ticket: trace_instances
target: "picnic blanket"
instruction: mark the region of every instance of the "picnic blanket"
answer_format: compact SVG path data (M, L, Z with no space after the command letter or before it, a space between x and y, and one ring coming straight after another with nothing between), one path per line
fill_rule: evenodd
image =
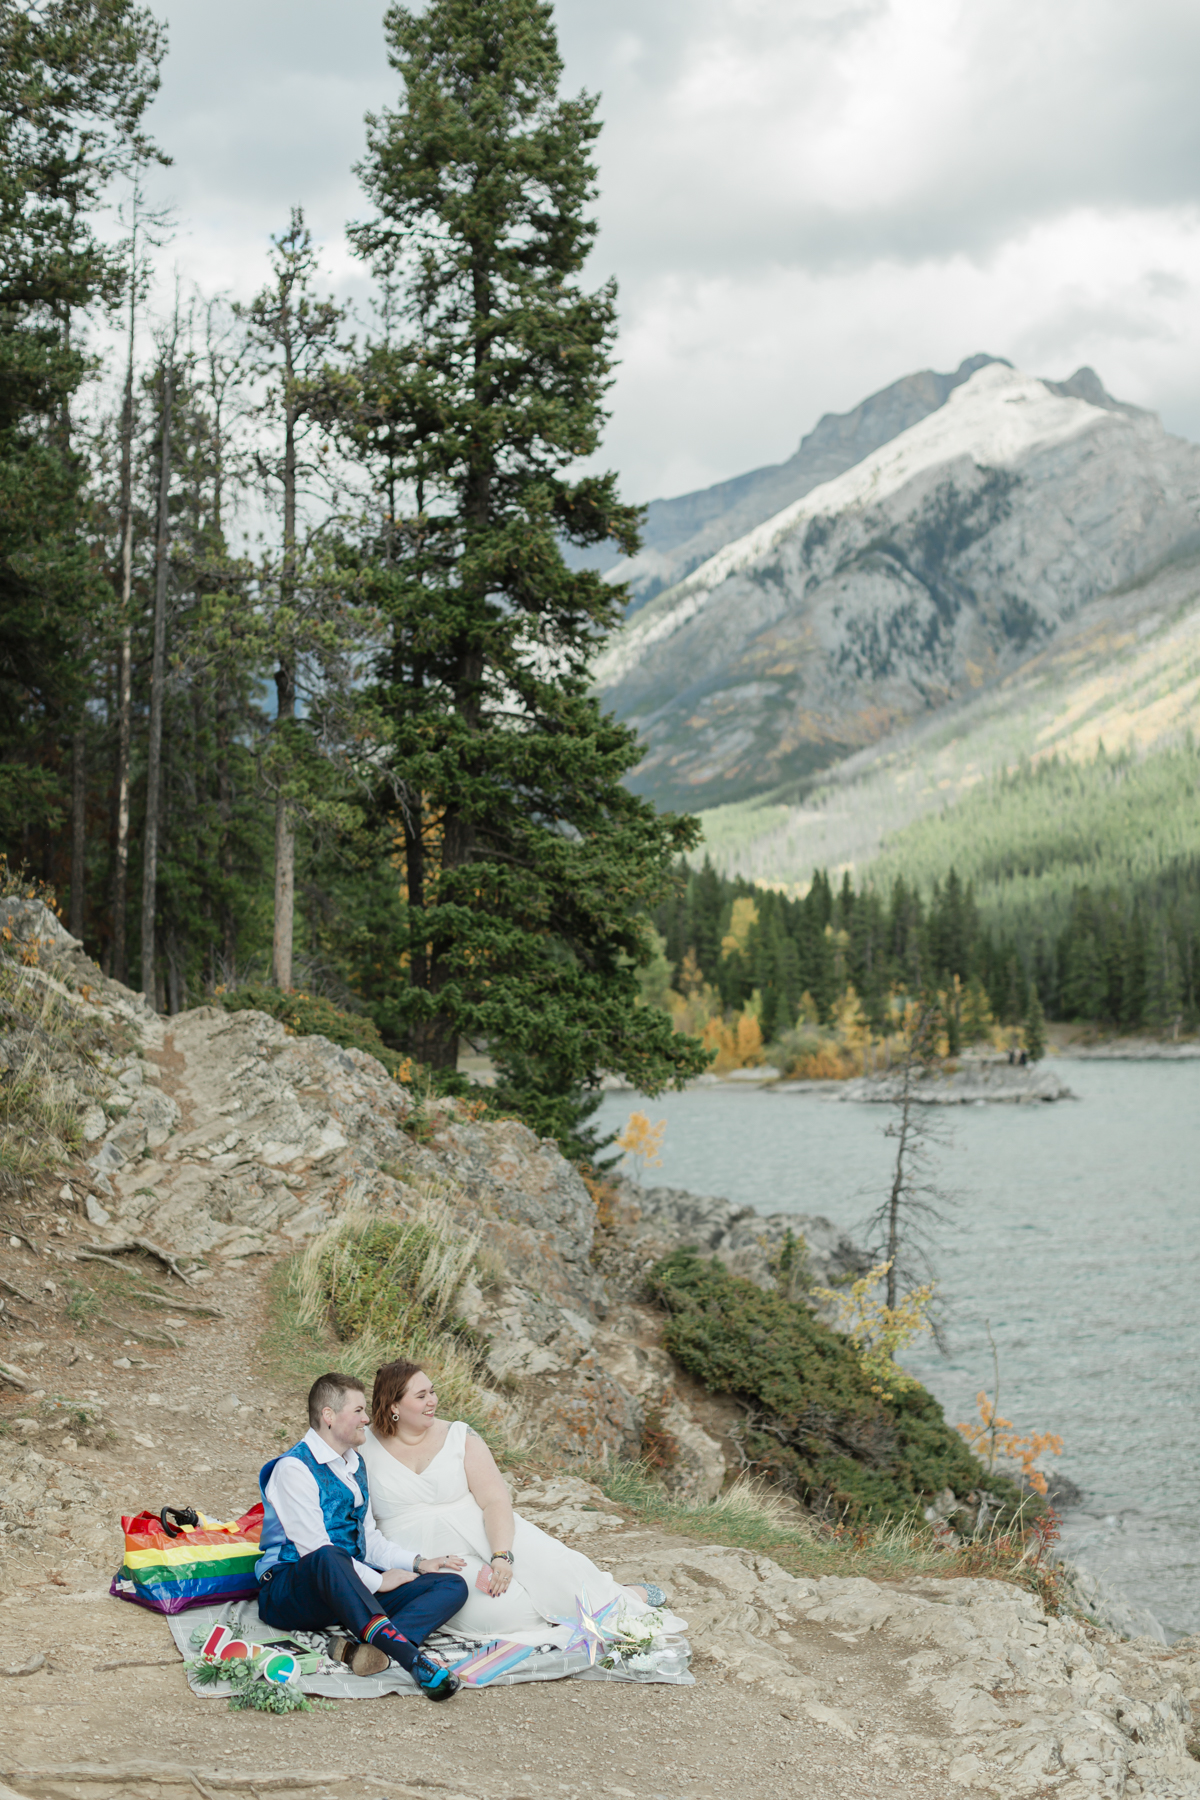
M695 1678L689 1673L690 1649L685 1639L673 1640L667 1651L659 1652L653 1669L604 1668L590 1663L587 1652L478 1642L440 1631L426 1641L453 1665L469 1664L464 1672L468 1685L497 1686L568 1678L693 1686ZM255 1601L245 1600L212 1607L193 1606L188 1612L168 1615L166 1620L180 1654L189 1662L199 1655L192 1640L201 1641L218 1625L226 1626L236 1638L308 1652L325 1650L325 1634L285 1633L263 1623ZM378 1676L359 1677L326 1656L317 1670L301 1675L295 1684L306 1695L355 1700L419 1693L419 1688L406 1671L394 1664ZM198 1684L189 1669L188 1678L193 1691L204 1696L226 1697L233 1691L228 1683Z

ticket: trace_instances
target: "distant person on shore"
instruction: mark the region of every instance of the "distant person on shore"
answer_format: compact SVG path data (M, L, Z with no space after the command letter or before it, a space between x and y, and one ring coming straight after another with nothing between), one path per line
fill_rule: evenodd
M259 1474L265 1512L258 1564L259 1614L267 1625L286 1631L318 1632L340 1626L329 1653L359 1676L381 1673L391 1660L400 1664L431 1700L448 1700L461 1684L436 1656L419 1648L427 1636L463 1607L468 1593L461 1556L417 1554L385 1538L375 1524L365 1468L358 1454L369 1416L364 1391L355 1378L332 1371L319 1377L308 1394L309 1429L294 1447L265 1464Z

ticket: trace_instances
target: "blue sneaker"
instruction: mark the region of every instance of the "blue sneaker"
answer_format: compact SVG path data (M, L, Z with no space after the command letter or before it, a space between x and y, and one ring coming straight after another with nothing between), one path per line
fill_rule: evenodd
M423 1651L419 1651L409 1671L421 1691L431 1700L437 1702L448 1700L460 1689L461 1683L451 1670Z

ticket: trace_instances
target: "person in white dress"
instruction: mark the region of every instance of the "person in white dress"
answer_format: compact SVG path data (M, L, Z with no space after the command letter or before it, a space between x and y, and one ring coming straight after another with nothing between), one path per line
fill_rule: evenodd
M437 1418L437 1396L426 1372L412 1362L396 1361L377 1370L372 1397L372 1423L360 1453L366 1465L373 1509L380 1531L414 1546L421 1554L452 1553L463 1558L469 1599L446 1623L445 1629L471 1639L488 1640L500 1637L524 1643L562 1643L569 1633L555 1621L574 1618L577 1600L584 1596L593 1612L618 1599L636 1616L662 1601L658 1590L620 1585L606 1572L513 1511L508 1489L485 1442L462 1421L448 1422ZM672 1633L686 1631L685 1622L666 1611L661 1630Z

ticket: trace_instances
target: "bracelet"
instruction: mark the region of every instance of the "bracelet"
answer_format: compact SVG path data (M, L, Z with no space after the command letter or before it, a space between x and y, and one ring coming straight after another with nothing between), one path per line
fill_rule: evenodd
M508 1562L511 1567L514 1563L514 1559L511 1551L502 1551L492 1553L489 1561L494 1561L498 1559L502 1559Z

